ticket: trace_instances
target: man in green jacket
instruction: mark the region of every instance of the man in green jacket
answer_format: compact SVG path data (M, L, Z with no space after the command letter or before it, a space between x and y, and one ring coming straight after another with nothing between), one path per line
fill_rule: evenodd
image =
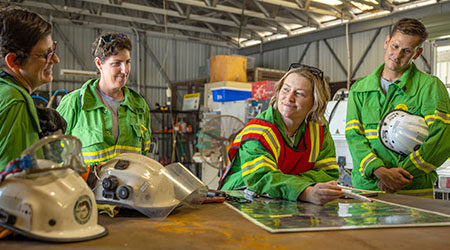
M36 13L17 7L8 7L0 10L0 68L0 165L0 171L4 170L9 162L19 157L25 149L39 140L41 129L36 109L30 95L36 88L53 80L52 71L53 65L59 63L59 58L55 53L56 43L52 39L52 25Z
M391 34L386 37L384 46L385 50L384 63L371 74L357 81L350 90L347 111L346 137L353 160L352 181L354 187L371 190L379 190L426 197L432 197L434 184L437 178L436 170L450 155L450 100L444 85L437 77L429 75L417 69L412 60L420 56L422 50L421 46L428 36L426 30L421 22L415 19L406 18L398 21L393 28ZM418 149L406 157L387 149L381 142L378 133L380 120L390 111L396 109L400 109L424 118L429 130L429 135Z
M130 40L126 35L117 33L104 33L99 36L93 44L92 49L95 64L101 77L89 80L79 89L72 92L64 97L56 110L65 118L67 125L66 133L77 137L81 140L83 157L86 164L97 164L109 160L119 154L129 152L133 153L146 154L150 147L150 137L151 137L149 108L144 98L137 92L125 86L131 69L131 59L130 55L132 47Z

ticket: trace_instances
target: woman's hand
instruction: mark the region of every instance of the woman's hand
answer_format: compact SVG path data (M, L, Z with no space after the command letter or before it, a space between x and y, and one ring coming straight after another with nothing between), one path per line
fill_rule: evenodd
M322 183L318 183L313 186L310 186L305 189L301 194L297 200L310 202L315 204L320 205L324 204L338 198L344 194L341 192L341 188L337 186L337 182L335 181L328 181L330 182Z

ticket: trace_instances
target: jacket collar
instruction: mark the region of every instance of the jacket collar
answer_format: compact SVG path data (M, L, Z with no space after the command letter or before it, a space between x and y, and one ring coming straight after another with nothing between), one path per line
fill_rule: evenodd
M81 90L81 108L84 110L92 110L100 108L107 108L102 102L96 91L99 82L99 78L89 79L82 87ZM128 106L133 112L137 109L137 105L136 101L133 101L133 98L129 98L131 94L129 89L125 86L121 88L124 93L124 101L120 105Z
M365 78L364 84L360 84L352 91L358 92L381 91L380 80L381 74L384 68L384 62L378 68ZM417 87L413 86L411 80L409 79L413 78L417 69L416 65L412 62L408 69L403 73L401 77L394 82L400 90L411 96L415 94Z
M29 112L32 118L32 122L36 127L39 133L42 132L41 128L40 127L39 119L36 111L32 111L37 109L36 108L32 99L27 89L20 84L16 79L6 72L2 70L0 70L0 77L3 78L5 83L17 89L23 96L26 101L26 103L28 107Z

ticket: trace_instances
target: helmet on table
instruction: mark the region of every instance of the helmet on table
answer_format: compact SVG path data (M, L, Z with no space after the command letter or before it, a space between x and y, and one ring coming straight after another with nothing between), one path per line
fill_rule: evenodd
M22 153L21 158L12 162L2 173L2 180L0 184L0 226L28 237L40 240L58 242L71 242L88 240L98 238L107 234L107 229L97 224L97 209L94 195L85 182L76 171L81 172L85 170L81 154L81 142L75 137L68 135L59 135L44 138L31 146Z
M124 153L115 157L100 167L98 171L99 181L97 181L94 191L97 203L104 204L115 205L136 210L149 217L159 219L164 219L177 207L183 204L194 206L202 203L206 197L208 190L207 186L195 176L180 163L175 163L165 166L154 160L143 155L131 153Z

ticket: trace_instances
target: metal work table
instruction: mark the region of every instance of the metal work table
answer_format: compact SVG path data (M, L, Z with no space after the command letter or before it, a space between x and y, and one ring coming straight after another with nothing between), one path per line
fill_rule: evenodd
M129 211L123 215L112 219L105 215L99 215L99 222L108 228L109 234L102 238L85 242L62 244L53 244L29 240L21 236L0 241L0 249L58 249L63 247L67 249L160 249L313 249L406 249L448 249L450 242L449 236L450 226L403 228L373 229L350 230L272 234L255 225L224 204L206 204L197 209L183 207L176 209L165 221L156 221ZM443 213L450 214L450 201L425 199L399 195L381 194L378 199Z

